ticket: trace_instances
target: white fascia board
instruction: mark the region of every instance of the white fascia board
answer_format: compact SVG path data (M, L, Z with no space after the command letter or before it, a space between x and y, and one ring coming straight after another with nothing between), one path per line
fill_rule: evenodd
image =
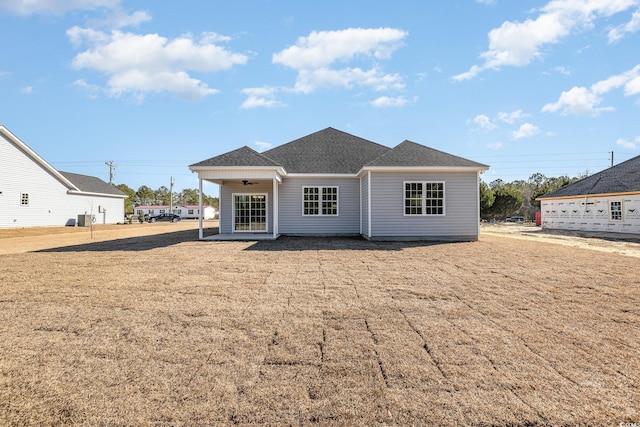
M126 195L121 195L109 194L101 193L89 192L77 190L70 190L66 193L73 195L92 196L94 196L112 198L119 198L124 199L129 197Z
M309 178L313 179L322 178L358 178L358 174L343 174L321 173L291 173L287 175L287 177L298 178Z
M16 136L5 127L0 124L0 133L2 134L17 146L21 150L26 153L29 157L59 180L71 190L80 191L80 189L73 184L34 151L30 148Z
M282 176L287 173L282 169L276 169L272 167L201 167L203 168L192 169L192 171L198 173L199 179L215 182L221 182L222 180L245 179L275 179L281 183L282 181Z
M287 174L283 167L265 166L189 166L190 170L195 173L202 171L250 171L254 170L263 171L272 171L276 172L281 175L287 175Z
M366 174L366 172L402 172L400 173L409 172L476 172L488 170L488 167L460 167L438 166L410 166L406 167L378 166L365 166L359 171L358 176L362 176Z

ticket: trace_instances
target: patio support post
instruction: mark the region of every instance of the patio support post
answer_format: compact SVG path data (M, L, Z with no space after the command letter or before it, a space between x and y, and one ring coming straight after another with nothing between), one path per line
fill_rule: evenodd
M199 240L203 240L203 185L202 178L199 178Z
M275 177L273 180L273 217L273 238L276 239L278 232L278 185L277 180Z

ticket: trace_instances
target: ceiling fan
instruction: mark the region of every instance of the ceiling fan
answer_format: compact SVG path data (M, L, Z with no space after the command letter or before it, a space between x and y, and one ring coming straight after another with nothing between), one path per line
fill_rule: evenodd
M242 183L244 186L258 184L258 182L251 182L247 180L243 180Z

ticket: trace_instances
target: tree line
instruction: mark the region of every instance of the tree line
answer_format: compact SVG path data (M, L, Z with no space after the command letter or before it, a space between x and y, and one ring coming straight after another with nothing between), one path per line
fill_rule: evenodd
M129 197L125 201L125 214L132 214L134 206L153 205L199 205L199 191L196 189L184 189L179 192L172 192L165 186L160 186L156 191L145 185L139 187L137 191L124 184L119 184L114 186ZM207 206L212 206L219 209L219 201L217 197L213 197L203 194L203 204Z
M494 180L488 184L483 181L480 182L480 217L485 220L498 219L505 219L510 216L522 216L527 220L533 220L536 212L540 210L540 202L535 200L536 198L584 178L588 176L588 171L581 175L576 177L563 176L557 177L548 177L540 173L535 173L526 180L518 180L508 183L500 179Z
M479 183L480 197L480 215L482 219L505 219L510 216L522 216L527 220L533 220L536 212L540 210L540 202L534 200L538 197L589 176L588 171L577 177L562 176L558 177L547 177L543 174L535 173L526 180L518 180L511 182L505 182L500 179L492 181L488 184L483 181ZM114 186L129 197L125 200L125 213L132 214L134 206L149 205L170 205L172 200L174 205L199 205L199 191L195 189L184 189L179 192L172 192L165 186L160 186L156 191L144 185L135 190L124 184L119 184ZM219 208L219 198L203 194L203 204Z

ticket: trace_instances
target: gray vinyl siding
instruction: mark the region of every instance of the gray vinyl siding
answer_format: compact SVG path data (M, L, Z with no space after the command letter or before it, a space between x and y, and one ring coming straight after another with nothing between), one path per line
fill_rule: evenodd
M362 205L361 213L361 228L363 236L369 236L368 221L368 196L369 192L368 183L368 175L364 175L361 179L361 207Z
M478 214L478 188L476 171L469 173L430 173L426 174L372 173L371 178L372 203L371 216L371 239L396 237L401 238L427 238L451 240L477 240L479 219ZM404 185L405 181L433 181L445 183L445 216L412 216L404 215Z
M233 213L233 207L234 203L233 194L267 194L267 233L273 233L273 184L271 180L267 180L253 185L247 186L237 183L225 184L220 187L220 195L219 232L223 234L233 233L233 226L234 222Z
M282 185L279 188L279 232L284 235L360 235L360 197L359 178L294 178L284 178ZM303 207L303 187L326 186L338 187L338 216L305 216L302 211Z

